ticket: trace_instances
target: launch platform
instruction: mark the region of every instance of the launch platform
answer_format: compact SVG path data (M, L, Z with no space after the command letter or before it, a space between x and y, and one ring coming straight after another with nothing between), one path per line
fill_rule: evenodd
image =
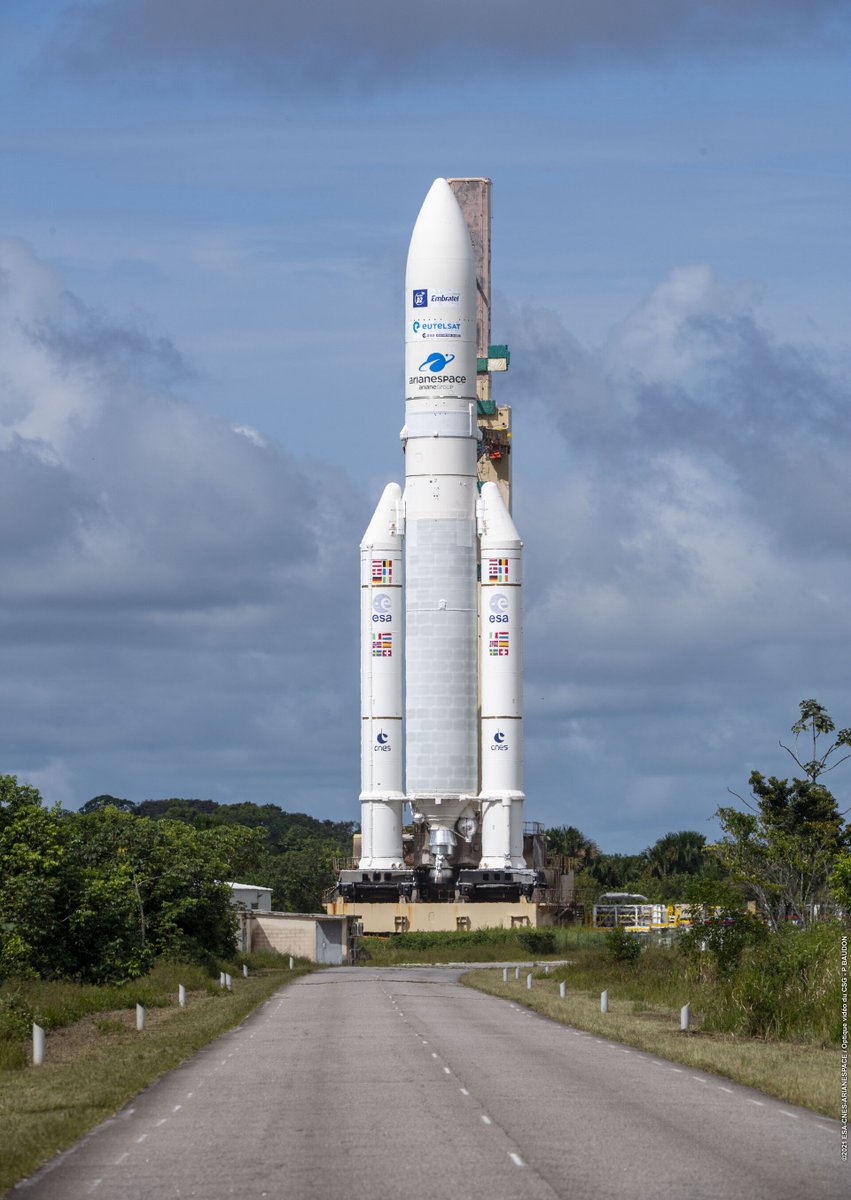
M375 935L430 931L466 931L488 928L535 928L554 925L557 921L552 905L535 903L522 898L515 902L449 902L439 903L415 902L400 900L396 902L353 902L339 898L330 901L324 906L329 915L352 918L359 922L362 934Z

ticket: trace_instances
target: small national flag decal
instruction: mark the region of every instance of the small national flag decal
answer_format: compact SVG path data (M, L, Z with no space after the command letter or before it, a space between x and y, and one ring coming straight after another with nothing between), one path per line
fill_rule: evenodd
M392 560L372 560L372 583L386 585L392 583Z
M489 642L489 652L490 656L509 656L509 631L506 630L492 631Z
M508 584L509 580L509 560L506 558L488 559L488 583Z
M372 648L372 653L373 657L392 657L392 642L393 634L389 632L385 632L376 634L373 639Z

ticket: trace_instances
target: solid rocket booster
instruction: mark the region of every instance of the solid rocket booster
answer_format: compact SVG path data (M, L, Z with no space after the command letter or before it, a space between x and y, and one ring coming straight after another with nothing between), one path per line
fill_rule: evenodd
M394 870L403 865L402 803L410 802L414 823L428 831L426 856L431 884L446 884L460 865L484 868L524 868L521 716L521 542L496 484L484 484L480 500L477 485L477 351L475 259L465 219L446 180L436 179L425 199L411 237L405 281L405 423L401 433L406 463L404 497L396 484L388 485L361 544L362 644L362 869ZM404 692L405 779L402 774L402 708ZM480 832L482 852L470 857Z

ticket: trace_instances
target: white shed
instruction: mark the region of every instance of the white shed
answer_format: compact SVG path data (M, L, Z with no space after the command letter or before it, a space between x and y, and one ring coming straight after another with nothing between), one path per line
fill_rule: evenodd
M233 905L240 909L252 911L268 912L272 911L272 889L260 886L228 881L227 886L231 888Z

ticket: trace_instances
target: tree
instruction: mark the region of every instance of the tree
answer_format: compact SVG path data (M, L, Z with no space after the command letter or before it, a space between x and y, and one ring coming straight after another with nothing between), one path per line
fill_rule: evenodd
M107 806L111 806L122 811L133 812L137 809L134 802L127 799L114 797L108 794L102 794L94 797L81 806L79 811L84 814L89 814Z
M815 918L816 906L828 897L828 884L839 855L848 844L849 833L832 794L818 779L848 758L849 754L830 764L830 758L840 747L851 745L851 730L842 729L822 754L819 739L834 732L835 725L822 706L812 699L800 702L800 719L791 727L796 736L796 751L782 745L804 773L805 778L782 779L755 771L750 776L751 801L734 794L746 805L746 812L730 806L719 808L717 814L726 837L710 849L735 878L748 886L775 930L788 917L809 925ZM796 752L798 736L806 732L812 736L812 757L803 762Z
M68 909L69 876L72 868L69 861L67 829L59 808L45 809L38 790L26 784L19 784L16 776L0 775L0 976L12 974L38 974L55 970L60 973L71 965L61 934Z
M662 878L678 875L687 875L699 873L705 864L706 836L694 831L670 832L660 838L644 852L650 876Z
M547 829L546 834L547 849L552 854L559 855L578 860L581 864L586 865L601 855L596 843L584 835L578 828L571 826L560 826Z

